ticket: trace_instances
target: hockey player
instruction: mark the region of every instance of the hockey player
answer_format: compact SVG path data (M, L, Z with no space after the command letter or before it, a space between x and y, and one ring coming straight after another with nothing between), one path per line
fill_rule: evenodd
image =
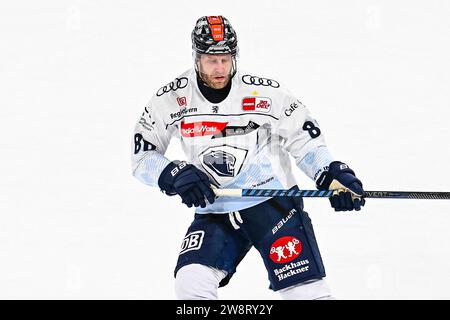
M314 181L319 190L337 190L330 199L331 205L336 211L359 210L365 203L362 184L347 165L332 158L326 146L322 130L307 108L278 81L238 70L237 64L238 50L236 33L227 19L222 16L204 16L197 21L191 36L194 62L194 67L159 89L146 106L135 128L132 157L133 175L145 184L158 187L169 196L178 195L188 207L195 207L195 215L183 241L175 271L175 289L178 299L217 299L217 289L227 284L241 261L252 246L258 250L267 270L271 289L279 292L284 299L329 299L333 298L325 279L325 270L309 216L303 209L303 201L300 197L250 198L215 197L211 184L218 188L273 188L298 190L290 166L290 156L294 157L297 166ZM168 160L164 154L172 137L179 138L188 161Z

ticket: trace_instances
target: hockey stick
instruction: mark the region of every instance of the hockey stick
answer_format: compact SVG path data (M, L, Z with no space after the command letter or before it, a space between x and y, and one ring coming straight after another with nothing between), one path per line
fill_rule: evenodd
M326 190L322 191L316 190L303 190L269 189L221 189L213 188L214 191L217 196L244 197L302 197L327 198L333 195L334 190ZM441 192L393 191L366 191L364 195L365 198L392 199L443 199L450 200L450 192Z

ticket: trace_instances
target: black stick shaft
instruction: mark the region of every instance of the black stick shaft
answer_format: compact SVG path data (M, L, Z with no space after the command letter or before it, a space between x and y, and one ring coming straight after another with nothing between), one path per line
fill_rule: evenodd
M329 197L333 194L333 190L320 191L318 190L291 190L269 189L242 189L242 193L241 196L246 197L281 197L285 196L304 197ZM450 199L450 192L444 192L400 191L366 191L364 197L367 198L402 199Z
M384 198L405 199L450 199L450 192L428 192L406 191L365 191L365 198Z

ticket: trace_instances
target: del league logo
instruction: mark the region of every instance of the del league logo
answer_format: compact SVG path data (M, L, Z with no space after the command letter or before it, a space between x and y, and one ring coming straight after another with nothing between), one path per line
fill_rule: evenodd
M281 264L287 263L297 258L300 254L302 250L302 245L301 241L294 237L290 236L286 236L278 239L272 244L270 251L270 257L273 262Z
M247 97L243 99L242 109L245 111L269 112L271 109L271 105L272 103L270 98L260 97Z
M177 97L177 102L180 107L185 106L187 106L187 102L186 97Z

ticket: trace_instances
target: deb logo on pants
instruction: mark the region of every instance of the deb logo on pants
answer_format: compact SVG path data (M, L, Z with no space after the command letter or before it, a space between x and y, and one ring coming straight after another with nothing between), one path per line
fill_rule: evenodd
M180 255L193 250L198 250L201 248L204 236L205 231L196 231L190 233L186 235L182 243L181 248Z
M272 261L276 263L283 264L291 261L297 258L300 254L302 250L302 244L299 240L294 237L290 236L286 236L276 240L272 245L270 249L270 257Z

